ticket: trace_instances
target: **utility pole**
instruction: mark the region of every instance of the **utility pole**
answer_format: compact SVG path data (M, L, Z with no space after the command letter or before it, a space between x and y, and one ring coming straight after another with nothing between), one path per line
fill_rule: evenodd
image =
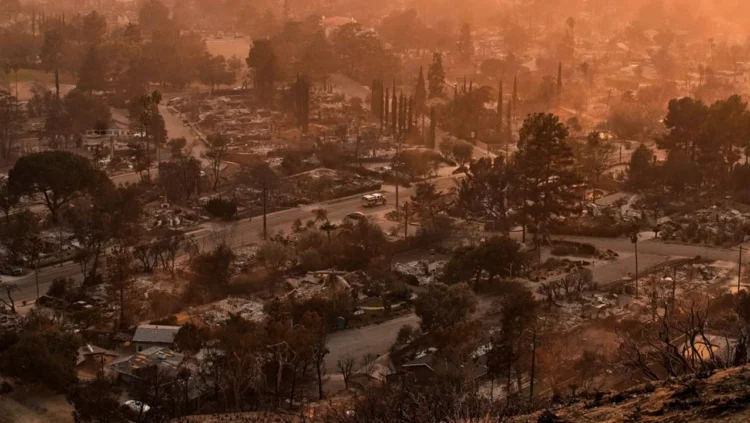
M536 325L533 329L532 340L532 359L530 373L530 385L529 400L531 404L533 402L534 392L535 374L536 358L537 336Z
M635 224L631 229L630 237L631 241L634 245L635 259L635 297L637 300L638 296L638 251L637 247L638 243L639 231L638 227Z
M263 202L263 237L264 241L267 241L267 181L266 177L268 176L264 175L262 190Z
M638 258L637 239L634 244L635 254L635 297L637 300L638 296L638 285L639 273Z

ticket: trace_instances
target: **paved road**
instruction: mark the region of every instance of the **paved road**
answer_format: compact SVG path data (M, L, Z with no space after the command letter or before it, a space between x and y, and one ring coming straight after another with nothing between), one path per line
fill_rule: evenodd
M347 214L356 211L360 211L376 219L381 219L383 214L393 208L388 206L365 209L361 207L360 195L343 199L325 203L300 207L269 214L267 218L269 235L281 231L289 233L295 220L300 218L303 222L313 217L312 210L323 207L328 210L330 221L342 221ZM214 223L206 224L190 232L202 248L212 248L220 241L226 241L235 247L253 244L262 241L262 217L257 217L228 224ZM53 280L59 277L74 277L82 280L78 264L67 262L62 267L55 266L40 270L40 292L44 294ZM36 284L34 274L32 273L20 278L3 278L17 284L21 290L14 297L20 300L33 301L36 297ZM387 186L382 190L391 206L395 203L395 189L391 186ZM414 192L413 188L401 188L400 193L401 202ZM443 186L452 185L451 178L446 178L440 181Z
M346 356L350 356L359 360L366 354L384 355L394 343L399 329L406 324L416 328L419 324L418 316L410 314L381 324L357 329L334 333L329 337L328 346L330 352L326 357L326 367L329 372L335 372L337 360Z

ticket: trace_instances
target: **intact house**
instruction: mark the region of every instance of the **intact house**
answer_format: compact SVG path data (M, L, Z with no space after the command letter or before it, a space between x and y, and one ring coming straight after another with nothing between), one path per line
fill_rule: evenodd
M152 325L142 325L137 327L132 339L132 343L134 346L136 352L140 352L149 348L154 347L170 348L173 346L175 337L181 327L177 326Z

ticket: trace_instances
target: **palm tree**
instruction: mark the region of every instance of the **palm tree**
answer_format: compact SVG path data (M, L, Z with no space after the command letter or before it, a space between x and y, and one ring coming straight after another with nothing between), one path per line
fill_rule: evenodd
M319 208L312 210L312 212L315 217L314 221L317 223L318 222L329 222L328 216L328 212L326 209L322 208Z
M338 227L334 224L327 220L326 216L326 222L319 228L327 233L328 243L329 269L333 268L332 260L331 237L331 232L335 231ZM323 209L317 209L312 212L321 211L326 211ZM317 217L316 220L317 222Z

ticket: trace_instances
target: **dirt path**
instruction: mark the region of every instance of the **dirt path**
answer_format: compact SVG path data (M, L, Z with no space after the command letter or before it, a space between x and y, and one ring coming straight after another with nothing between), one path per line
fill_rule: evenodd
M4 395L0 397L0 423L68 423L73 422L71 406L65 401L64 397L59 395L51 396L28 397L22 400L20 400L22 394L14 393L8 396Z

